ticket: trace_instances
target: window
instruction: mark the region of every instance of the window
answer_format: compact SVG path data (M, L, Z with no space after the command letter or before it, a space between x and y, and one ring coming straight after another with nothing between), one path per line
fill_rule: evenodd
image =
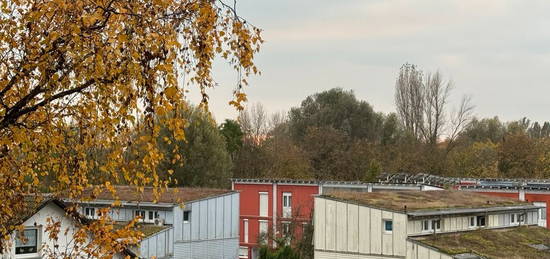
M479 227L485 227L486 225L486 216L473 216L469 218L469 226L470 228Z
M183 214L183 223L189 223L190 221L191 215L191 211L184 211Z
M25 229L23 232L23 237L22 235L23 240L20 239L21 236L18 233L18 237L16 238L15 251L16 254L26 254L37 253L38 251L38 229Z
M429 220L423 220L422 223L422 231L425 232L433 232L435 229L436 231L441 229L441 221L438 219L433 219Z
M141 222L154 223L156 219L160 218L159 217L159 213L158 211L144 210L135 210L135 217L141 217L139 221Z
M259 223L259 233L260 235L265 234L268 232L268 222L264 220L260 220Z
M430 228L430 220L423 220L422 223L422 231L425 232L432 230Z
M259 216L263 217L267 217L268 215L268 193L266 192L260 192L259 195L259 200L260 204L259 209Z
M517 214L517 217L520 223L524 223L525 221L525 214Z
M477 225L478 227L482 227L486 226L486 217L484 216L477 216Z
M240 246L242 247L239 247L239 258L248 258L248 247L244 246Z
M510 215L511 223L512 224L517 224L519 223L515 213L514 213Z
M244 219L243 222L244 231L243 229L244 235L244 243L248 243L249 241L248 235L249 233L249 226L248 219Z
M476 218L477 217L473 216L469 218L469 227L471 228L476 227Z
M282 232L283 236L287 237L291 234L290 227L290 222L282 222Z
M547 214L546 208L541 208L539 214L540 212L540 217L542 220L546 220Z
M384 231L387 233L391 233L393 230L393 221L391 220L384 220Z
M284 217L288 218L291 217L292 194L288 192L284 192L283 195L283 217Z
M291 237L292 233L291 232L291 226L290 222L282 222L282 236L285 240L285 243L288 245L290 245Z
M85 216L88 218L96 218L95 208L92 208L88 207L84 209L85 213Z
M441 228L441 222L438 218L438 220L432 220L432 229L435 230L440 230Z

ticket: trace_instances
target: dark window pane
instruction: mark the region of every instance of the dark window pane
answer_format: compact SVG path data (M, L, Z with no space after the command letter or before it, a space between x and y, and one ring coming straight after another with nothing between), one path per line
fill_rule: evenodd
M16 238L16 254L21 254L36 253L37 251L38 235L37 237L38 233L37 229L28 229L23 231L23 240L19 239L21 238Z
M392 231L393 229L393 222L389 220L387 221L385 221L385 231Z

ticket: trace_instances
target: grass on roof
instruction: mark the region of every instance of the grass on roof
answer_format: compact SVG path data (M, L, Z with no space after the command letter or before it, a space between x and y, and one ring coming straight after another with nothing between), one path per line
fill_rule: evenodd
M427 245L434 247L450 255L455 255L465 253L474 253L489 258L550 258L550 251L542 251L529 246L542 244L550 247L550 230L545 228L532 226L528 227L523 227L489 230L480 230L451 234L443 234L418 238L413 238Z
M168 228L170 226L160 226L152 224L137 224L134 228L134 230L136 230L142 233L143 233L144 237L148 237L161 231ZM122 228L127 224L123 223L119 223L114 225L116 229L121 228Z
M328 193L326 196L337 199L355 202L359 204L368 205L375 207L388 209L398 211L403 211L406 205L407 211L422 210L457 208L468 208L493 207L519 205L525 205L526 203L515 199L491 196L472 192L458 191L439 190L437 191L392 191L370 192L340 192L340 191Z

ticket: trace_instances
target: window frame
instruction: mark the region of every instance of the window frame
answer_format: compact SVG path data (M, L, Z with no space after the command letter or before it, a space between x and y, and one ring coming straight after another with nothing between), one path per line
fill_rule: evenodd
M97 208L95 207L84 207L84 213L85 217L92 219L97 219L98 217Z
M290 192L283 192L282 194L283 202L282 207L285 208L292 208L292 193Z
M262 192L258 192L258 206L258 215L261 217L269 217L269 194L268 192L260 191ZM265 195L265 206L262 206L262 197L264 197ZM262 210L263 207L265 207L265 211ZM263 213L264 212L266 213Z
M259 235L262 235L263 233L267 234L269 230L269 227L268 220L258 220L258 230ZM262 231L262 226L265 226L265 231Z
M249 243L249 220L247 219L243 219L243 242L245 243Z
M440 231L441 229L441 219L424 219L426 220L422 220L421 227L422 232L425 233L431 233L435 231ZM437 227L437 228L435 227L436 225Z
M186 210L184 211L183 212L182 219L184 224L188 224L192 221L191 220L192 215L191 210ZM186 218L186 214L187 216L187 221Z
M389 234L393 233L393 220L391 219L383 219L383 230L385 234ZM390 229L388 231L388 225L389 227L390 225ZM388 224L389 222L389 225Z
M476 217L476 223L477 227L487 227L487 217L484 215L479 215L477 216ZM483 224L480 224L481 220L482 218L483 220Z
M249 258L248 256L249 248L246 246L239 246L239 257L237 258ZM241 253L244 251L245 251L245 254Z
M35 242L34 246L23 246L24 247L34 247L34 251L30 252L18 253L18 248L22 246L17 246L17 242L19 234L17 231L15 237L16 241L14 242L13 247L14 255L18 258L33 258L38 256L40 251L41 237L41 232L39 227L26 227L22 230L24 231L33 230L35 233ZM25 238L27 238L26 235Z
M471 216L467 219L469 219L468 226L469 228L473 228L477 227L477 216Z

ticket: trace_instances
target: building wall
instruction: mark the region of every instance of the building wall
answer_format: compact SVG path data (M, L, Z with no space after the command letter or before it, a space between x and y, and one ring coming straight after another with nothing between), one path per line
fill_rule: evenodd
M202 200L185 204L184 208L175 207L174 216L174 233L176 242L174 246L174 258L237 258L238 253L239 221L239 193L233 193L231 194ZM183 215L184 211L190 211L191 214L189 223L183 223Z
M233 190L239 191L241 195L241 202L239 228L241 234L239 240L241 246L248 248L249 252L248 258L252 258L252 248L257 247L260 236L260 222L267 222L268 226L268 231L273 231L274 215L274 211L276 211L276 222L278 226L283 222L293 220L297 220L303 222L309 222L312 214L313 206L313 196L319 193L319 188L317 185L299 184L259 183L233 183ZM292 194L292 201L291 205L292 211L292 218L282 219L283 193L288 192ZM268 196L267 206L268 210L267 217L260 217L260 192L265 192ZM244 220L248 221L248 242L245 242ZM298 239L301 234L301 227L294 230ZM274 196L274 190L277 194ZM274 200L276 204L274 208Z
M302 186L296 185L282 185L278 184L277 187L277 214L278 218L282 218L283 194L284 192L288 192L292 194L292 215L300 220L306 221L310 219L312 215L313 207L313 196L319 194L319 187L317 186L306 185Z
M241 233L244 233L244 219L248 219L248 242L245 242L243 234L241 235L239 240L242 245L252 247L256 245L259 235L259 220L266 220L271 227L273 208L273 186L271 183L267 184L240 184L234 183L234 190L239 191L241 195L240 218L239 222ZM259 192L264 192L268 193L268 202L267 206L268 210L268 217L259 217L260 203Z
M453 257L441 252L436 250L407 240L407 253L406 258L409 259L452 259Z
M73 242L72 242L74 234L77 229L76 222L71 218L67 217L63 209L51 202L50 202L30 218L23 223L24 228L37 228L39 249L37 254L15 255L15 245L7 249L8 253L0 254L0 258L36 258L47 249L52 250L55 245L59 245L57 251L71 251ZM57 242L48 238L49 233L44 230L48 225L47 219L49 218L60 223L60 231ZM15 232L12 236L11 244L14 244L15 236ZM40 245L45 246L40 250Z
M472 216L454 216L448 217L441 218L441 228L440 233L462 231L469 231L477 228L473 228L469 226L469 218ZM487 228L496 228L512 226L511 221L511 217L512 211L507 213L494 213L486 215L486 220ZM417 219L415 220L409 220L407 231L408 235L416 235L429 234L432 232L422 232L422 225L423 219ZM525 224L533 225L538 223L538 211L527 211L526 214ZM519 210L512 213L523 213L523 210ZM432 219L437 219L437 217L433 217Z
M363 256L400 256L402 257L406 255L405 242L407 235L407 217L405 214L390 212L358 205L327 199L320 197L315 197L314 223L315 229L315 250L322 254L325 252L335 252L347 254L359 254ZM384 231L383 220L392 220L393 224L393 230L390 234Z
M526 192L524 195L525 201L532 202L542 202L546 203L546 214L549 215L550 213L550 207L547 205L550 205L550 192ZM515 190L511 191L507 190L498 191L500 190L483 191L479 191L475 190L475 192L500 197L507 197L516 199L520 199L520 195L519 190ZM550 219L547 215L546 219L546 223L545 227L550 228Z
M360 254L348 253L336 252L326 251L322 251L316 250L314 253L314 258L317 259L379 259L400 258L404 258L402 257L390 256L370 255Z
M166 224L174 224L174 217L173 213L172 208L168 208L155 206L142 205L138 207L139 206L131 206L125 205L124 207L116 208L111 209L109 213L111 218L116 221L129 221L134 219L136 210L142 210L155 211L159 213L159 218L164 220ZM89 203L90 204L80 204L80 211L81 215L85 215L85 208L96 208L96 210L104 207L106 205Z
M138 256L142 258L159 258L157 259L166 258L171 258L174 254L174 248L173 244L174 244L173 228L168 228L153 235L143 239L140 243Z

